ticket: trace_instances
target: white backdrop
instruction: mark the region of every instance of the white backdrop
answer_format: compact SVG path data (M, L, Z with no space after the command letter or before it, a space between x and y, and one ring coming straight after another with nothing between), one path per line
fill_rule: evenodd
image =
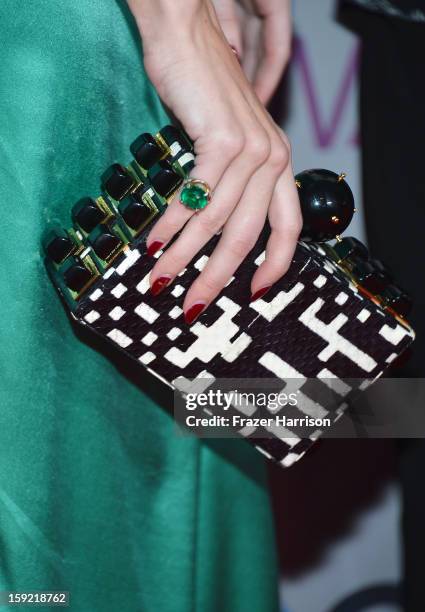
M334 21L335 2L331 0L294 0L294 18L297 41L290 72L289 111L284 127L292 143L295 171L316 167L347 172L347 179L354 193L358 212L346 235L354 234L364 241L363 219L360 186L357 103L358 85L356 67L359 49L357 39ZM282 609L286 612L332 612L337 604L356 592L380 584L397 584L400 579L400 562L399 523L400 503L398 489L391 485L374 506L363 511L357 519L350 533L331 545L323 558L314 568L296 578L284 577L281 585ZM348 609L369 612L395 612L399 608L387 604Z

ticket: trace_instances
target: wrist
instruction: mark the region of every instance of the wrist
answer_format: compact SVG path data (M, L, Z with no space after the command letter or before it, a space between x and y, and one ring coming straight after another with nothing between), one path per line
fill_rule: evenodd
M133 14L138 26L143 41L144 47L172 35L173 33L183 36L190 31L190 24L194 17L203 10L207 8L208 0L185 0L183 11L181 3L174 0L128 0L129 7Z

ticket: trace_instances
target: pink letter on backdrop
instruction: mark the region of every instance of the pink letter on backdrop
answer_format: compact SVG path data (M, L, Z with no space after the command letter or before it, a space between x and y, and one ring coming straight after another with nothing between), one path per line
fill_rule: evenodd
M323 148L327 148L332 145L338 129L344 108L347 102L350 90L357 75L360 47L358 43L355 44L353 50L350 55L343 76L342 81L333 106L329 125L327 127L320 115L319 106L317 102L317 93L312 75L304 42L300 38L296 38L294 44L293 65L299 67L302 81L304 85L307 102L310 109L312 120L318 146ZM358 144L356 135L353 139L353 144Z

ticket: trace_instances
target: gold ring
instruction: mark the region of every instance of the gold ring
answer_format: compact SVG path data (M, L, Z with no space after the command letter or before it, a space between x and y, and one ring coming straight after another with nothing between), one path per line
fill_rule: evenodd
M207 182L198 179L190 178L185 180L180 197L180 202L187 207L193 210L202 210L208 205L211 199L211 189Z

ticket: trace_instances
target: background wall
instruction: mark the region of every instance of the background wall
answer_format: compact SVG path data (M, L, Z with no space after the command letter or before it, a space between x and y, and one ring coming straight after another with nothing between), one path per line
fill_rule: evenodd
M272 473L282 566L282 609L286 612L393 612L402 610L396 602L400 577L400 553L399 530L400 498L393 476L393 447L390 441L347 440L343 441L328 440L301 464L286 473L272 468ZM335 2L331 0L295 0L294 5L296 40L287 86L275 100L273 109L282 119L282 124L292 142L295 172L308 168L322 167L347 173L347 179L354 193L358 212L347 233L364 239L360 178L357 103L357 71L359 48L356 38L335 21Z
M349 231L361 237L363 233L363 224L359 169L359 146L357 110L356 106L358 85L357 70L360 49L357 38L335 21L336 0L296 0L294 4L295 41L293 58L289 72L286 116L284 120L284 127L293 144L295 171L320 166L336 171L345 171L354 194L359 212L354 219Z

